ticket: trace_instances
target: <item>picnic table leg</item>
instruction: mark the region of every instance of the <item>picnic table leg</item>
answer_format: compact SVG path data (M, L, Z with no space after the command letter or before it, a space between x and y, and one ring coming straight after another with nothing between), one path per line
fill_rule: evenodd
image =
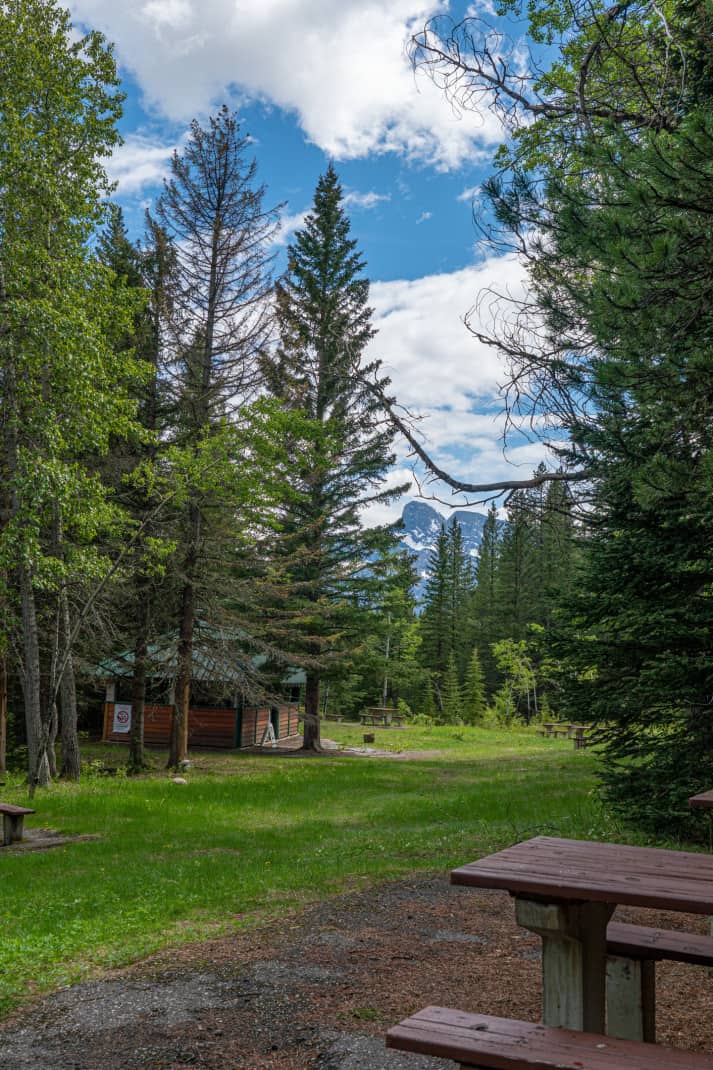
M650 960L638 960L617 956L609 956L607 964L607 1034L618 1038L655 1043L655 963Z
M606 1002L606 927L615 907L611 904L591 902L569 903L544 902L517 896L516 901L516 917L519 924L539 935L542 939L543 1023L547 1025L601 1033L605 1032Z

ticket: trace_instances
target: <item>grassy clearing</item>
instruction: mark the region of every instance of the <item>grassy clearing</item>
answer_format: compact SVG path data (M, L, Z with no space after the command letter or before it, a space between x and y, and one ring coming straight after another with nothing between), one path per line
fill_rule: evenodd
M162 770L139 780L88 775L77 785L61 784L36 797L33 823L70 833L100 833L101 839L36 853L4 854L0 860L0 1008L10 1008L24 993L71 983L99 968L127 963L163 945L238 928L266 915L348 888L417 871L445 870L536 833L609 839L614 834L592 795L592 757L585 752L574 752L571 742L543 740L533 734L437 729L376 730L376 747L441 752L418 762L336 756L312 760L225 754L198 755L186 787L174 785ZM326 734L345 745L361 742L362 728L331 723ZM2 799L19 803L27 802L22 783L9 777ZM122 760L122 748L95 748L112 765Z

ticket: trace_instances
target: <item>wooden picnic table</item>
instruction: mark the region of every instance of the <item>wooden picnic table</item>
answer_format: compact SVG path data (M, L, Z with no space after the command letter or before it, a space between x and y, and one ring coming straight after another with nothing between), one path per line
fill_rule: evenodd
M364 713L360 715L361 724L365 725L382 726L386 727L393 725L401 727L403 723L403 715L399 713L398 708L366 708Z
M537 837L456 869L450 875L455 885L504 889L514 895L517 923L542 937L543 995L543 1024L599 1033L605 1032L607 961L607 924L617 904L704 914L713 913L713 857L704 854L545 837ZM630 993L623 991L615 1035L637 1039L641 1009L629 1004Z

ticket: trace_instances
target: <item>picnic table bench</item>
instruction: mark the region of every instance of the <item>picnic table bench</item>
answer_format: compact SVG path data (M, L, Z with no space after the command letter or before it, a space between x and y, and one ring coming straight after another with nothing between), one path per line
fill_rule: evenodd
M387 727L391 726L402 727L404 718L397 709L379 708L367 708L360 716L361 725L367 725Z
M548 1068L559 1070L711 1070L711 1057L706 1054L696 1054L648 1043L637 1042L487 1015L473 1014L441 1007L429 1006L390 1029L386 1038L386 1047L453 1060L463 1067L474 1067L483 1070L541 1070Z
M3 818L3 845L6 846L12 843L21 841L23 837L23 828L24 818L26 815L36 813L33 809L8 804L0 803L0 812Z

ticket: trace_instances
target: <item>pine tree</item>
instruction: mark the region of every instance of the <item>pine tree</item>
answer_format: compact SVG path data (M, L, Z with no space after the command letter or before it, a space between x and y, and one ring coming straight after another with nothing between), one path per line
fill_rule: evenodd
M424 607L420 622L422 639L421 650L421 663L439 679L445 671L452 637L450 622L450 609L448 536L444 525L442 524L434 549L430 552L427 565L427 577L423 600Z
M500 638L497 581L500 538L496 506L493 504L488 512L483 529L475 573L475 590L472 600L472 608L473 628L477 646L481 654L484 682L487 695L492 695L496 689L499 677L492 651L492 644Z
M473 648L463 690L463 719L470 724L476 724L482 720L486 707L484 684L484 678L477 646Z
M114 341L119 351L131 347L145 367L145 377L135 391L139 420L145 434L135 436L130 443L117 443L103 466L105 480L123 504L140 531L124 570L125 582L116 596L117 614L126 624L124 636L133 649L132 708L128 766L131 773L145 769L144 724L149 642L159 617L161 632L170 627L165 594L159 598L160 580L159 560L167 533L164 519L156 513L161 497L167 493L161 447L168 438L170 408L166 400L167 384L162 373L163 335L167 328L175 289L175 255L164 231L149 216L143 245L131 243L120 207L112 205L109 224L98 242L98 254L103 263L115 273L116 284L141 294L130 330Z
M422 640L421 663L431 670L437 683L445 677L449 656L454 654L459 680L464 678L472 642L473 619L472 606L475 579L472 566L463 549L462 530L456 518L447 527L443 524L435 546L429 557L428 568L429 573L424 594L424 609L421 620Z
M283 509L280 552L292 560L286 575L290 592L280 626L284 636L307 659L304 747L319 749L319 691L322 678L342 671L355 635L365 626L362 606L374 600L367 593L379 580L368 562L396 542L386 529L364 529L360 515L365 503L385 502L402 492L379 489L393 458L391 447L394 431L383 423L375 397L364 384L365 377L378 375L378 364L363 365L364 350L374 334L368 302L369 281L363 276L364 262L351 235L342 190L332 164L317 183L312 210L288 247L288 269L276 287L276 306L280 343L274 358L265 365L272 393L287 407L303 417L302 433L293 437L290 483L291 500Z
M461 722L463 711L463 699L460 686L455 655L451 652L448 658L442 686L442 722L454 724Z
M432 679L430 673L428 673L423 691L423 697L420 707L418 711L425 717L432 719L436 719L437 712Z
M526 492L521 491L512 495L508 507L508 518L500 544L497 563L496 585L499 622L498 626L501 635L519 640L525 638L528 624L540 621L542 616L542 596L539 552L539 522L531 499Z
M464 679L473 640L472 627L471 607L475 584L474 572L470 559L466 557L463 546L462 529L455 516L448 527L448 609L449 625L448 650L454 654L459 680Z
M273 334L269 302L272 280L270 247L276 228L276 210L264 207L265 187L257 184L257 163L247 155L252 144L225 106L205 127L193 121L185 148L173 156L170 175L156 208L156 222L171 243L176 263L172 313L174 393L178 417L176 440L186 455L186 468L192 467L181 541L181 582L176 700L169 763L173 767L186 758L195 623L205 588L202 571L209 557L207 537L216 533L228 512L239 513L242 490L233 485L240 468L231 462L238 449L235 437L242 428L245 410L261 382L260 359ZM211 511L220 501L218 524L211 524ZM237 500L231 504L227 500L233 492Z

